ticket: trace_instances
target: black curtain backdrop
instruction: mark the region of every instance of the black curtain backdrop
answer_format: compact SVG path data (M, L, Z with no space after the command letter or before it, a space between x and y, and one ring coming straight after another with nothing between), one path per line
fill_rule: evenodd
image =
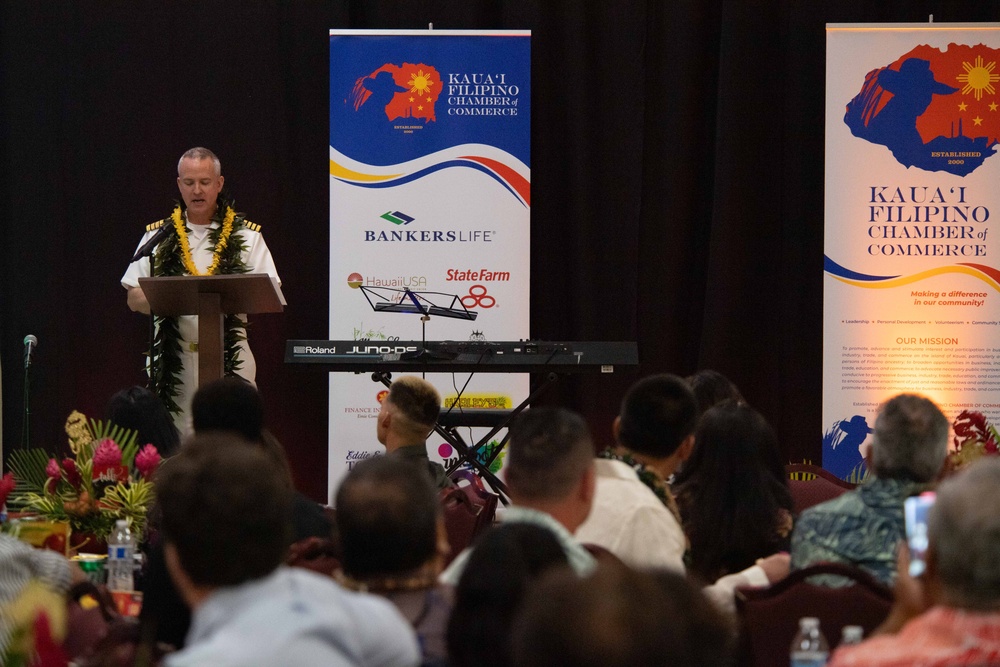
M714 368L730 376L776 429L788 460L820 458L821 396L825 23L835 22L938 22L997 21L998 1L843 1L473 0L320 2L304 0L126 1L48 2L6 0L0 4L0 300L4 451L19 447L23 420L23 337L33 333L39 340L31 387L31 444L58 450L66 446L62 425L73 408L101 418L108 398L119 389L141 383L148 320L129 311L119 281L145 225L166 215L176 197L176 160L190 146L205 145L217 152L239 209L261 224L283 279L288 309L252 319L251 334L269 425L286 446L301 490L320 501L326 496L327 375L282 364L285 339L326 337L328 316L328 28L532 29L532 337L550 340L636 340L642 364L636 372L567 378L539 401L581 411L603 445L623 391L640 375Z

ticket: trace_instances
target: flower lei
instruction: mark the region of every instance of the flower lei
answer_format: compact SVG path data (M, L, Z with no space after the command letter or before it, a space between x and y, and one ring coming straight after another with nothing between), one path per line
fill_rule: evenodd
M201 273L197 268L192 258L186 224L183 219L181 208L178 204L170 217L179 240L183 264L188 273L194 276L213 275L217 272L220 262L222 253L225 249L232 231L236 213L231 206L226 205L226 212L221 225L221 232L218 236L213 254L213 260L205 273Z
M181 358L181 342L177 317L155 317L157 327L153 345L156 362L153 372L157 392L169 412L176 414L182 411L174 398L179 395L180 375L183 369ZM215 247L214 259L206 274L241 274L251 271L242 257L246 247L239 232L245 225L245 216L234 211L233 201L220 197L217 212L213 220L218 220L219 211L224 211L220 226L211 229L208 233L209 242ZM163 220L163 224L171 226L172 231L159 246L155 254L156 263L154 276L202 275L193 264L188 237L188 230L183 220L180 206L176 206L171 216ZM233 313L224 318L224 375L233 375L242 367L242 361L239 357L239 343L246 339L246 323Z

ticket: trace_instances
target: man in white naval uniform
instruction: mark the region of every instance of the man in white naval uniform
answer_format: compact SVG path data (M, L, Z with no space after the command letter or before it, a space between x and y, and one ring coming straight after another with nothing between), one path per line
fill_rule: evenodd
M234 221L232 209L224 202L220 208L219 195L225 182L218 157L207 148L196 147L185 152L179 160L177 183L185 206L182 212L178 207L173 216L149 225L139 244L140 248L165 226L174 226L175 220L184 230L183 239L176 235L171 240L175 246L183 267L181 274L207 275L227 272L225 262L220 263L218 256L226 251L213 242L213 236L224 235L224 231L213 235L213 231ZM180 316L178 320L181 369L177 378L177 394L174 399L180 412L175 414L175 420L182 433L190 433L190 420L188 416L191 398L198 385L198 316ZM238 237L244 247L239 258L247 273L266 273L281 284L272 257L258 226L236 214L231 241L228 245L231 253ZM150 277L150 259L145 257L131 263L120 282L128 290L127 304L134 311L150 315L150 306L138 282L139 277ZM239 343L237 374L253 384L255 380L256 365L248 343L244 340ZM190 265L183 250L185 245L189 247ZM244 322L247 316L239 315Z

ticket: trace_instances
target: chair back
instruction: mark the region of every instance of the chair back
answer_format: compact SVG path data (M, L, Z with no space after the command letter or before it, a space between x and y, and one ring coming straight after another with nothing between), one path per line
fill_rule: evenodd
M451 474L451 478L457 485L440 491L439 499L443 509L446 531L451 550L445 565L471 544L476 537L491 526L495 517L499 496L487 490L482 481L474 472L462 469Z
M806 509L837 497L847 491L854 489L857 485L843 480L821 467L809 464L789 464L785 467L789 480L789 488L793 499L796 516Z
M799 619L808 616L817 617L832 650L839 642L844 625L860 625L867 635L884 621L893 603L893 591L863 570L847 564L823 563L792 572L788 577L767 588L739 588L735 597L740 629L739 658L737 664L746 667L787 667L791 642L797 633ZM808 578L819 574L831 574L849 578L853 583L849 586L834 588L811 583Z

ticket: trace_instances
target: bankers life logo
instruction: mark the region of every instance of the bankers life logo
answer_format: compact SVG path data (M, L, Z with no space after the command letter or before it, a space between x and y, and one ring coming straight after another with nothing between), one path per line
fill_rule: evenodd
M363 229L365 243L492 243L495 236L495 231L489 230L456 230L412 229L408 226L417 219L401 211L390 211L380 216L380 219L391 224L395 228L385 229Z

